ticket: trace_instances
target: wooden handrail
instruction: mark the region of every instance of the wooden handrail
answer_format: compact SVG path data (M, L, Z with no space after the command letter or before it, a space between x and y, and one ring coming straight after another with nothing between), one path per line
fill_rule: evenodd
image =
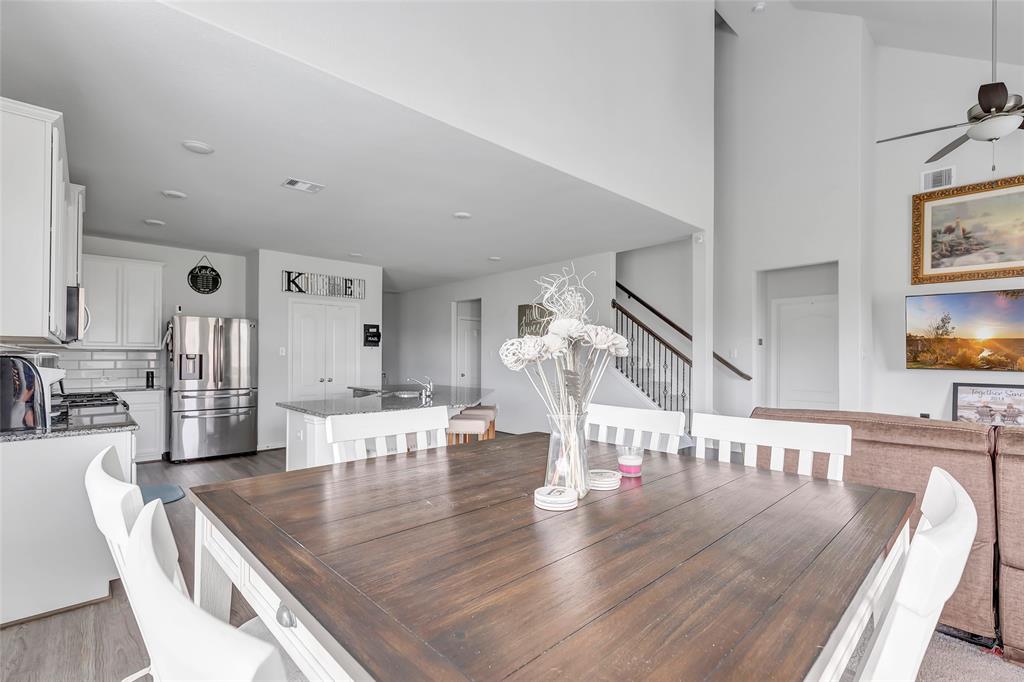
M688 340L693 341L692 335L621 283L616 280L616 287L622 290L628 297L633 299ZM738 376L748 381L752 381L752 376L744 372L717 353L713 351L713 358ZM613 300L613 306L626 313L631 319L639 324L652 334L657 335ZM668 342L663 342L671 348Z
M685 364L692 366L692 361L686 354L676 348L647 325L615 300L613 298L612 303L613 309L619 310L623 315L667 348L671 352L678 356L683 360Z

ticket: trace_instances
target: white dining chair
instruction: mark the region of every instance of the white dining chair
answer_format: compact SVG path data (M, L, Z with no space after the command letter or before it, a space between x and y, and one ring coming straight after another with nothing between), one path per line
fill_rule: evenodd
M915 680L944 605L958 586L977 532L977 513L970 496L955 478L939 467L933 467L921 505L922 517L917 526L891 606L877 624L857 677L863 680Z
M446 445L446 431L449 422L447 408L443 406L360 414L336 415L328 417L326 426L327 440L332 448L333 462L338 463ZM415 434L415 446L409 442L408 434ZM371 448L366 447L369 440Z
M275 646L238 630L202 610L183 593L177 581L177 550L161 500L153 500L142 509L130 534L126 551L126 570L134 589L133 609L151 657L151 673L155 680L180 682L216 680L261 681L278 681L287 679L281 656Z
M845 457L850 456L852 449L852 429L847 425L811 423L758 419L701 413L694 413L690 432L695 441L695 453L698 458L706 458L709 441L717 441L717 459L724 462L730 462L733 442L742 445L744 465L757 466L758 445L769 447L771 451L769 469L783 472L786 449L797 450L799 454L797 474L812 476L813 456L815 452L828 454L827 479L842 481Z
M689 444L685 429L685 413L681 412L621 407L598 404L591 404L587 413L587 436L601 442L645 448L661 452L678 453L680 448ZM631 437L627 440L626 431L631 432ZM593 427L596 427L596 435L591 434Z
M140 626L144 643L152 660L153 650L148 631L142 628L135 593L138 588L135 578L127 569L129 539L143 508L141 488L127 481L116 450L113 446L103 449L90 463L85 473L85 487L97 526L106 539L130 604ZM163 548L162 554L165 558L164 569L172 583L185 599L189 599L188 589L177 560L178 552L168 525L166 537L172 546ZM240 630L275 646L273 635L257 617L239 626ZM306 679L290 658L283 655L287 679L300 681ZM148 666L121 681L130 682L148 674L154 674Z
M130 532L143 506L141 488L128 482L115 447L109 446L96 455L87 467L85 477L85 487L96 525L105 537L123 587L131 605L132 596L125 572L125 553ZM130 682L150 673L150 666L146 667L123 679L122 682Z

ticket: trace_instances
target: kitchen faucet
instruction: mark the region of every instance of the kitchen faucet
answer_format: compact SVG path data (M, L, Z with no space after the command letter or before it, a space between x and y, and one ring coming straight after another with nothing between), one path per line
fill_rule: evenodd
M415 378L408 378L407 381L415 382L421 386L423 390L422 391L424 397L428 398L432 396L434 386L430 376L425 376L426 382L421 381Z

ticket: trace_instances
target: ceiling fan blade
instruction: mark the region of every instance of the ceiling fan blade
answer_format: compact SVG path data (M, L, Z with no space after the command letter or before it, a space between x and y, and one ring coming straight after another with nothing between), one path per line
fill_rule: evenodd
M965 133L945 146L928 159L925 163L932 163L942 158L966 142L970 139Z
M978 104L985 113L990 113L994 111L998 112L1002 112L1007 103L1009 95L1005 83L1001 82L983 84L979 89L978 94Z
M945 126L924 130L879 140L876 143L882 143L890 141L902 139L934 132L956 128L971 125L970 121L961 123Z

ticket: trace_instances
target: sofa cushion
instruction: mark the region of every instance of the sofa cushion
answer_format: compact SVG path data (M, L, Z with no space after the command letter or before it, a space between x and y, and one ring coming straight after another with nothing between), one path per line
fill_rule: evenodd
M996 478L998 518L998 538L1002 563L1024 570L1024 427L1000 427L997 431L996 456ZM1022 606L1024 606L1024 593L1021 594Z
M1000 616L1004 647L1004 654L1008 659L1024 664L1024 570L1003 564L1000 568Z
M992 463L994 440L991 426L961 422L951 422L866 412L757 408L751 415L756 418L809 422L846 424L851 427L853 438L852 455L847 458L844 469L844 481L911 492L916 495L916 506L911 518L911 527L915 529L920 517L919 506L932 466L939 466L955 477L969 493L977 509L978 528L971 554L959 588L943 610L942 623L985 637L995 636L994 596L994 572L996 529L995 487ZM824 475L825 457L817 456L814 467L814 476ZM795 456L787 454L787 471L795 471Z

